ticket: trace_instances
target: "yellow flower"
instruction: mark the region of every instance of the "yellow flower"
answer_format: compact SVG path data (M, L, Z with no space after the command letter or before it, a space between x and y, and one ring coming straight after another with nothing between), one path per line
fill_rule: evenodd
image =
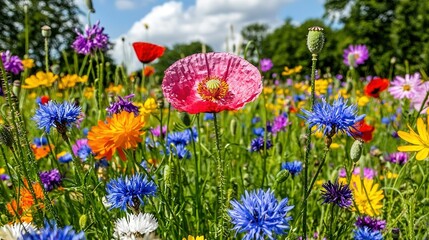
M52 72L45 73L45 72L40 71L35 74L37 75L32 75L26 79L25 80L25 84L27 85L23 85L22 88L29 89L36 88L40 86L45 86L49 87L57 80L58 76L53 74Z
M21 60L22 63L24 68L26 69L30 69L34 67L35 66L34 61L33 59L29 59L28 58Z
M188 234L188 238L184 238L181 240L204 240L204 236L198 236L196 237L189 235Z
M410 133L402 131L398 131L399 137L414 145L399 146L397 151L406 152L417 152L416 157L417 160L422 160L426 159L429 155L429 114L427 117L427 124L426 126L422 118L417 119L417 128L418 134L409 126Z
M360 213L372 216L380 215L382 207L383 207L382 202L383 197L384 199L384 194L382 190L379 190L379 184L375 183L372 179L362 178L358 175L353 174L351 180L350 185L355 203ZM355 205L353 206L351 211L356 211ZM342 179L340 180L344 182L348 180Z
M331 149L336 149L340 148L340 145L337 143L331 143L330 148Z
M143 114L147 114L156 113L158 108L158 106L155 99L153 98L148 98L145 102L143 106L140 110Z
M94 96L95 88L93 87L86 87L84 90L83 94L86 99L92 99Z
M382 176L380 176L380 180L383 180L384 178L389 179L396 179L399 175L395 173L393 173L389 171L389 172L386 173L386 177Z
M110 92L118 94L121 92L123 87L121 86L123 85L118 85L116 86L112 84L110 84L110 85L107 89L106 87L106 92Z
M77 82L78 83L83 83L87 81L88 80L88 76L87 76L80 77L76 74L71 75L69 74L61 78L61 80L59 83L59 87L60 89L71 88L75 86Z
M0 174L4 174L5 173L5 169L4 168L0 168Z
M263 88L264 94L266 94L267 95L273 93L273 88L269 87L265 87Z
M370 98L366 96L361 96L363 97L359 97L357 103L359 104L357 105L362 107L366 105L370 100Z

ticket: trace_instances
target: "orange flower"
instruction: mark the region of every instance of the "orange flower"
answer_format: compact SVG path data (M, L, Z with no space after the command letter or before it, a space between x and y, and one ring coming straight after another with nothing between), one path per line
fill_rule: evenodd
M44 195L42 186L38 183L33 183L32 186L35 194L36 200L33 195L29 189L28 181L24 180L24 185L26 185L19 190L19 205L14 198L10 203L7 203L6 207L10 214L14 216L19 217L21 221L26 222L31 222L33 218L32 217L32 207L36 205L37 199L44 200ZM40 200L38 203L41 208L45 207Z
M96 159L100 159L104 157L108 160L110 160L117 149L119 155L122 160L127 160L123 150L132 148L136 148L138 143L142 142L141 136L143 133L142 128L144 127L145 123L141 116L137 116L133 113L123 111L118 114L114 114L111 118L107 118L106 122L102 121L99 121L97 126L94 126L88 134L88 144L94 153L96 153Z
M51 143L49 148L49 145L37 146L36 144L32 144L31 147L35 156L36 160L38 160L47 156L48 156L49 152L54 149L54 145L52 144Z
M151 66L145 66L143 73L145 77L149 77L155 73L155 68Z

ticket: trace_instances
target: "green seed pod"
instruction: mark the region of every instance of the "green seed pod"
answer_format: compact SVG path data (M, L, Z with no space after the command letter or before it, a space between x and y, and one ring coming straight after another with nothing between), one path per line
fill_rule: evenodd
M352 146L350 152L350 156L352 160L352 161L357 162L360 158L362 154L363 146L363 141L361 140L355 140L355 141Z
M171 169L169 165L166 165L164 168L164 181L166 186L170 188L172 184L171 173Z
M281 170L276 176L276 184L280 184L286 181L290 174L289 173L287 170Z
M87 216L88 215L84 214L79 218L79 225L81 229L85 228L87 220Z
M13 146L14 140L13 135L11 131L10 127L4 125L0 125L0 144L3 144L10 148L14 147Z
M95 13L95 10L93 6L92 0L87 0L85 1L88 8L91 13Z
M15 80L13 83L12 91L15 96L19 96L20 88L21 84L20 80Z
M51 27L50 27L46 25L45 25L41 27L42 32L42 36L45 38L49 38L51 35Z
M319 54L323 48L325 40L324 34L323 31L324 29L320 27L314 26L315 27L311 27L308 29L309 31L307 38L307 46L309 50L312 54Z

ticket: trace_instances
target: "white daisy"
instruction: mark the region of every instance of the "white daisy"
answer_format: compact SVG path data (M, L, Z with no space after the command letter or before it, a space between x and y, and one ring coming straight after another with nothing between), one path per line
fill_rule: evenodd
M152 214L146 213L139 213L138 215L132 214L127 213L127 216L116 220L115 225L115 231L114 235L117 239L126 240L130 239L131 240L143 238L144 234L152 232L156 230L158 226L157 220Z
M0 239L5 240L15 240L19 238L25 233L29 231L33 231L36 229L35 228L32 224L23 222L23 223L8 224L1 227L0 228Z

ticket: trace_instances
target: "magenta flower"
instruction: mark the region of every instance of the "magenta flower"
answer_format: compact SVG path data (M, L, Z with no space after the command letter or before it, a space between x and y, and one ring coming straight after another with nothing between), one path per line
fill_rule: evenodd
M20 58L17 56L15 56L11 55L10 51L5 51L7 52L1 52L1 59L3 63L4 69L8 72L10 72L16 75L23 71L24 70L23 65Z
M420 87L419 85L421 81L420 78L420 73L416 73L412 75L406 73L405 77L400 76L396 76L393 81L392 81L388 90L391 95L396 99L402 99L406 98L408 99L412 99L416 93L417 89Z
M75 50L77 53L86 55L98 49L102 50L107 48L108 42L108 35L104 33L103 34L104 29L103 27L99 27L99 20L96 24L90 27L86 26L84 34L80 33L77 29L75 31L78 35L74 42L73 42L72 46Z
M260 60L260 68L262 72L266 72L270 70L273 66L273 64L272 60L268 58L265 58Z
M344 50L343 59L344 57L343 61L347 66L356 67L359 65L363 64L368 58L369 57L369 53L367 47L364 45L349 45L349 47L348 48Z
M162 134L165 135L167 130L167 126L166 125L162 126L162 129L161 128L161 126L159 125L153 129L150 130L152 134L156 137L160 137L161 135L161 129L162 130Z
M245 104L254 100L258 97L262 90L261 74L257 68L245 60L232 54L226 53L199 53L187 57L177 61L166 70L162 85L163 93L166 99L178 110L193 114L205 112L220 112L226 110L237 110L243 107Z

